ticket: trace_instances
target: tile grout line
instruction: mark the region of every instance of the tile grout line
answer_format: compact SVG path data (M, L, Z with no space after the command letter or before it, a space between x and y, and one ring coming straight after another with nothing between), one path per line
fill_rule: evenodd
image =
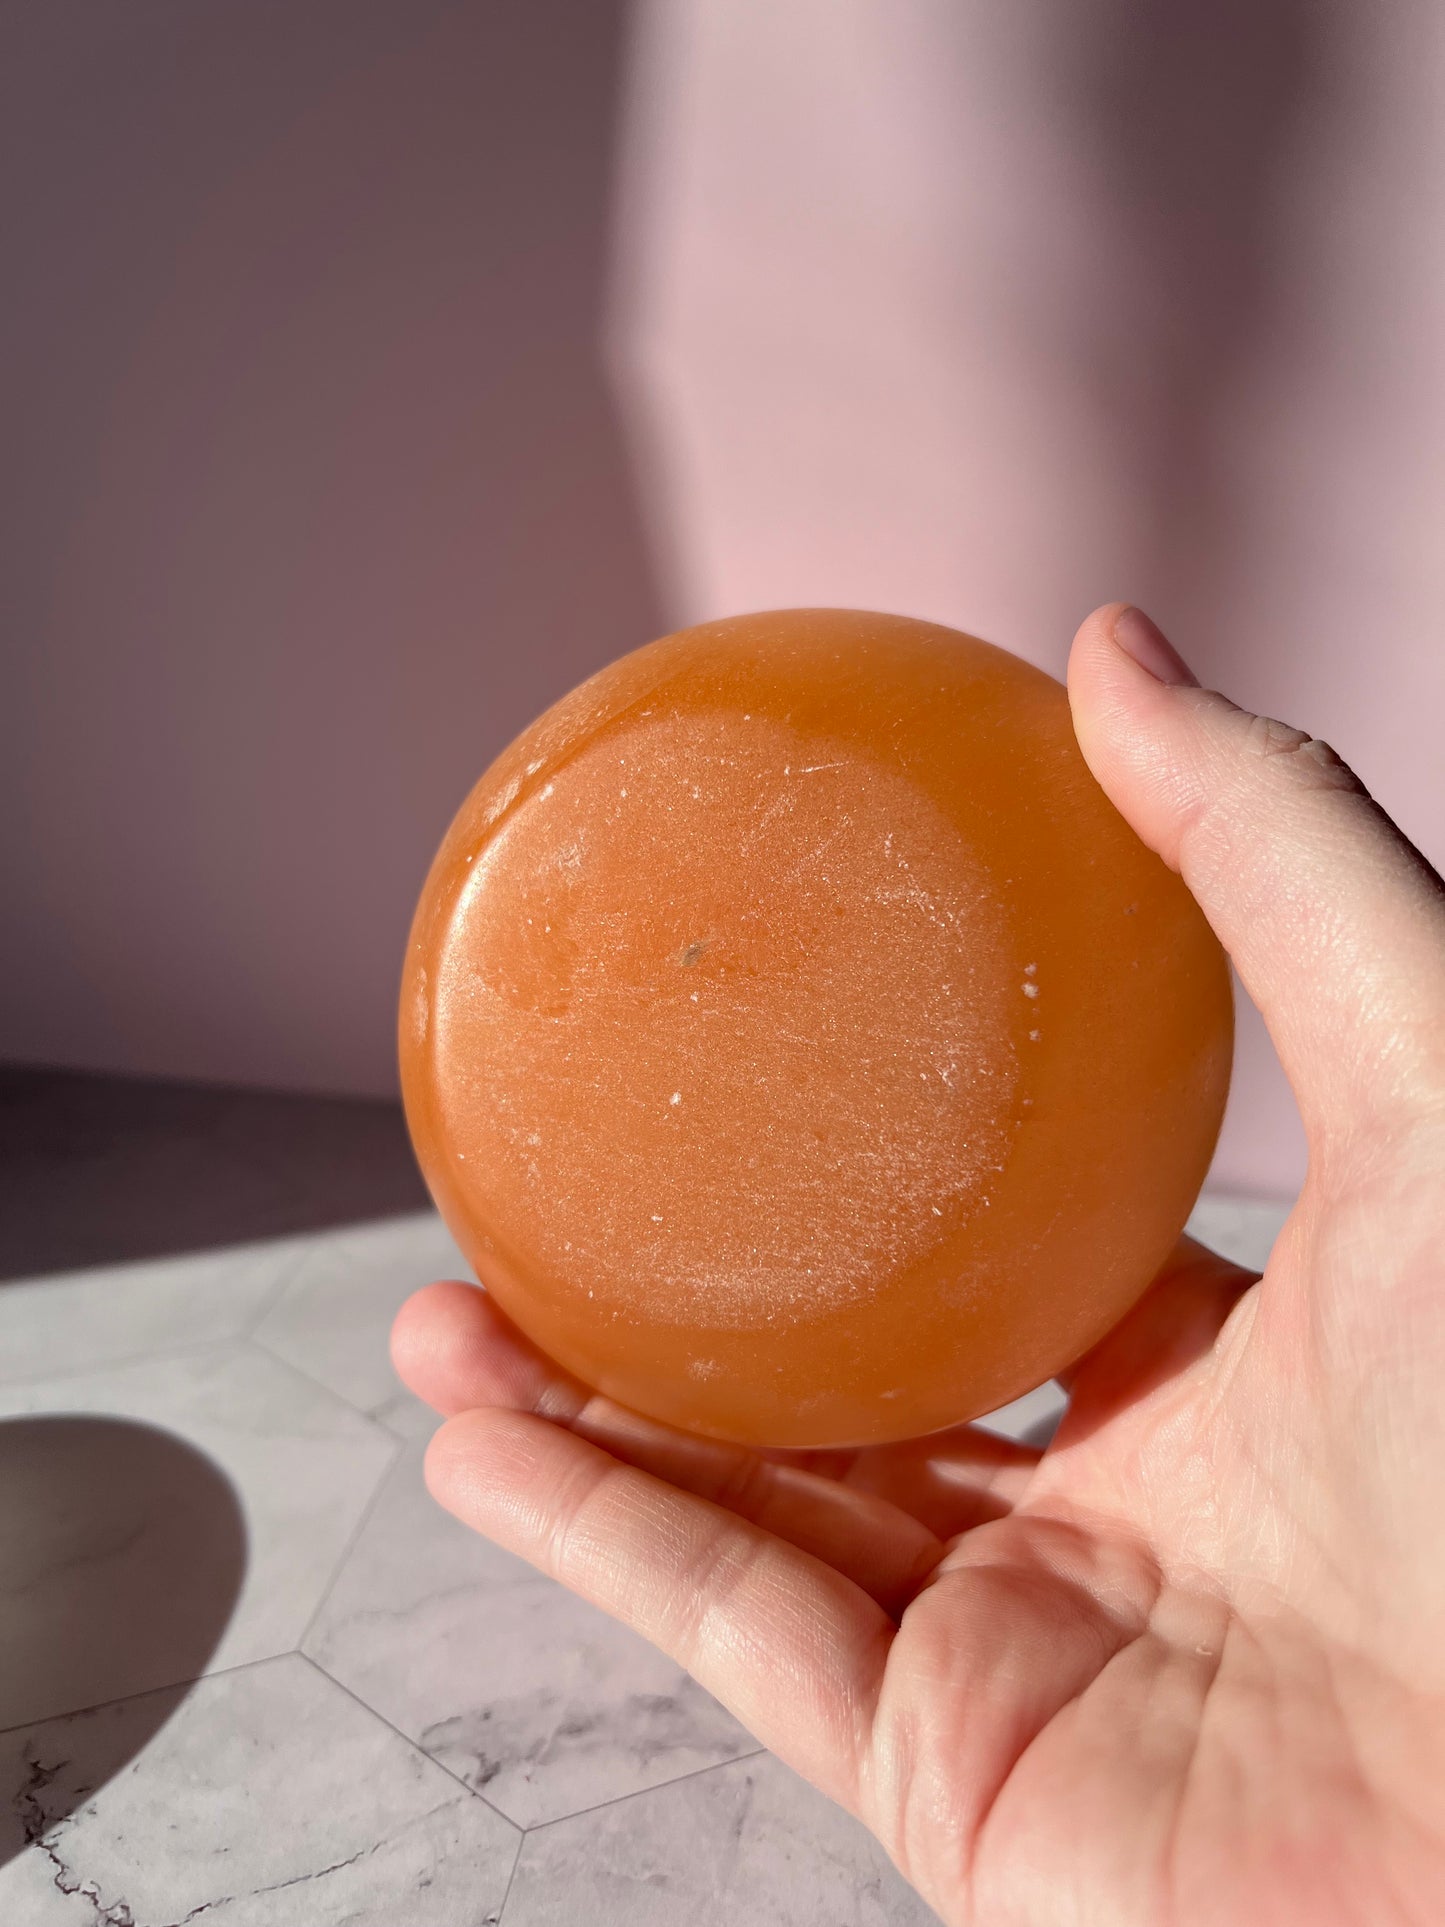
M496 1927L504 1927L505 1915L528 1836L529 1830L523 1829L520 1833L505 1889L494 1915L488 1916L488 1920L494 1922Z
M294 1650L303 1657L310 1659L304 1648L333 1593L337 1583L378 1503L384 1488L403 1457L406 1442L388 1433L392 1449L367 1499L297 1640Z
M11 1377L0 1375L0 1400L9 1388L128 1366L146 1361L195 1356L213 1348L246 1343L263 1317L273 1308L309 1253L294 1249L252 1315L231 1329L179 1345L153 1345L142 1350L128 1351L83 1363ZM96 1276L126 1267L92 1267L85 1275ZM216 1255L208 1250L193 1255L202 1262ZM49 1282L43 1277L18 1281L27 1284ZM191 1254L182 1254L175 1262L183 1265ZM204 1285L197 1288L202 1296L208 1295Z
M53 1380L63 1381L106 1372L156 1360L161 1361L198 1356L249 1342L238 1333L225 1333L186 1344L156 1347L95 1360L85 1364L71 1365L16 1377L0 1377L0 1402L10 1390Z
M361 1696L356 1690L335 1676L312 1654L297 1647L297 1655L334 1686L392 1732L412 1750L444 1772L455 1783L519 1833L518 1853L531 1835L627 1802L644 1798L747 1761L769 1756L769 1748L760 1744L730 1758L711 1762L675 1777L527 1825L518 1822Z
M768 1755L768 1748L758 1745L727 1760L716 1761L676 1777L525 1826L516 1821L323 1666L300 1646L147 1688L93 1704L43 1716L0 1729L0 1739L143 1700L157 1694L179 1692L177 1703L163 1724L168 1724L195 1689L214 1679L223 1679L295 1657L395 1736L410 1751L424 1759L516 1833L516 1847L506 1886L494 1919L502 1927L525 1845L531 1835L621 1805Z
M187 1697L190 1691L213 1679L221 1679L295 1656L304 1657L293 1647L196 1674L146 1687L102 1701L33 1718L0 1729L0 1739L60 1721L72 1719L126 1705L160 1693L168 1693L186 1689L182 1696Z
M414 1739L364 1699L352 1688L334 1676L311 1654L297 1648L295 1653L323 1678L391 1732L410 1750L440 1770L471 1798L476 1800L519 1834L518 1851L527 1831L448 1766L429 1752Z
M255 1335L261 1323L274 1310L307 1261L345 1234L406 1223L414 1216L428 1221L435 1214L421 1212L380 1220L365 1220L324 1231L289 1234L273 1243L294 1247L256 1309L235 1327L181 1344L161 1345L99 1357L89 1361L12 1375L0 1373L0 1398L10 1388L56 1379L69 1378L150 1360L193 1356L218 1346L254 1344L276 1362L308 1377ZM93 1280L134 1265L140 1268L209 1260L221 1253L255 1251L265 1247L242 1242L234 1246L209 1247L152 1260L128 1260L118 1265L99 1264L56 1274L38 1274L0 1282L0 1294L7 1285L32 1286L74 1280ZM369 1412L314 1378L309 1381L375 1425L384 1425Z
M244 1341L252 1340L258 1327L280 1302L314 1252L314 1245L304 1244L292 1251L290 1263L282 1266L279 1276L239 1335Z
M730 1759L714 1762L653 1786L638 1789L548 1820L536 1822L522 1830L511 1874L496 1917L497 1927L506 1927L506 1911L527 1841L535 1834L634 1800L640 1800L743 1762L769 1756L769 1748L759 1745Z
M405 1442L405 1438L344 1395L273 1350L264 1340L253 1336L244 1336L231 1342L238 1348L262 1357L310 1388L343 1407L390 1443Z
M417 1434L402 1431L390 1420L379 1415L380 1408L373 1408L363 1413L376 1425L384 1430L404 1444L411 1444L417 1441ZM438 1430L443 1421L441 1415L436 1414ZM404 1396L414 1398L414 1395L404 1391Z
M523 1831L526 1837L633 1800L643 1799L705 1776L770 1754L768 1748L758 1743L747 1751L723 1760L715 1761L650 1786L638 1788L566 1814L557 1815L549 1819L535 1822Z

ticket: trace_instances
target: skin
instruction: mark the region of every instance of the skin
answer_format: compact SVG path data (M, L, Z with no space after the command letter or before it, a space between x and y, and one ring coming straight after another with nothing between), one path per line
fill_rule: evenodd
M1173 1927L1433 1923L1445 1918L1445 1230L1445 888L1325 746L1202 690L1147 617L1111 604L1078 631L1068 673L1076 731L1092 771L1141 838L1184 875L1265 1016L1306 1121L1309 1178L1261 1279L1186 1241L1128 1319L1068 1375L1072 1403L1055 1441L1042 1455L969 1429L860 1453L764 1458L670 1432L591 1395L528 1346L477 1288L443 1282L413 1297L396 1324L393 1355L406 1384L446 1416L427 1460L430 1490L455 1515L634 1627L682 1663L772 1749L865 1822L950 1927Z

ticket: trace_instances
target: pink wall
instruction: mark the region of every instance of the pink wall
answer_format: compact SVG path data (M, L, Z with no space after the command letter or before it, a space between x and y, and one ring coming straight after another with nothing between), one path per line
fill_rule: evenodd
M1121 594L1144 603L1170 628L1205 679L1333 740L1437 863L1445 859L1445 640L1445 11L1389 0L1365 8L1292 0L1161 6L1154 0L786 0L646 0L634 57L612 337L670 614L821 601L905 610L977 631L1059 673L1073 627L1092 605ZM1304 1169L1299 1120L1257 1013L1242 1006L1235 1093L1215 1178L1260 1193L1292 1188Z
M455 805L493 753L545 702L663 625L616 420L597 357L620 56L619 3L461 6L438 0L132 0L117 8L55 0L7 30L3 115L10 208L0 355L8 395L0 565L10 694L0 707L0 876L5 912L0 1056L341 1091L394 1089L392 1013L407 922L428 860Z
M1147 602L1212 681L1333 738L1437 862L1445 855L1441 714L1445 385L1445 16L1398 0L1363 9L1290 0L1161 9L1153 0L641 0L539 0L508 9L416 0L144 1L114 11L58 0L14 30L5 80L10 297L0 318L10 461L0 540L8 694L0 708L0 1055L333 1090L390 1089L392 989L409 906L441 824L483 763L527 717L601 661L662 628L712 612L809 600L900 608L973 628L1057 669L1078 616L1116 593ZM1265 1192L1298 1179L1299 1128L1261 1028L1247 1018L1220 1177Z

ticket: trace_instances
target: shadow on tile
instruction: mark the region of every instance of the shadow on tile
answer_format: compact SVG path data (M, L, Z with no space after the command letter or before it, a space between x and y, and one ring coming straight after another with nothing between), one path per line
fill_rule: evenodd
M399 1104L382 1101L311 1097L0 1065L0 1280L250 1242L426 1209L429 1201L411 1153Z
M91 1805L98 1791L119 1777L161 1731L192 1689L181 1684L105 1708L83 1721L67 1721L54 1728L25 1735L16 1759L0 1768L0 1868L32 1848L47 1857L55 1869L55 1884L66 1894L66 1864L55 1847L71 1817ZM118 1918L112 1915L95 1914L97 1921Z
M203 1455L166 1431L112 1418L59 1415L0 1422L0 1543L6 1550L0 1577L0 1729L10 1729L104 1702L128 1702L107 1707L95 1756L67 1775L77 1804L123 1767L165 1722L211 1655L232 1613L246 1566L246 1532L231 1482ZM23 1779L0 1789L0 1805L22 1821L20 1847L63 1818L46 1795L58 1766L25 1750Z

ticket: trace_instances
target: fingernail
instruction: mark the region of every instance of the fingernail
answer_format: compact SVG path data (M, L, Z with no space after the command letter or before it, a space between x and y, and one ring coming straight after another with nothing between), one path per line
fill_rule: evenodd
M1114 619L1113 640L1131 659L1162 683L1173 686L1199 687L1197 679L1156 625L1143 611L1126 604Z

